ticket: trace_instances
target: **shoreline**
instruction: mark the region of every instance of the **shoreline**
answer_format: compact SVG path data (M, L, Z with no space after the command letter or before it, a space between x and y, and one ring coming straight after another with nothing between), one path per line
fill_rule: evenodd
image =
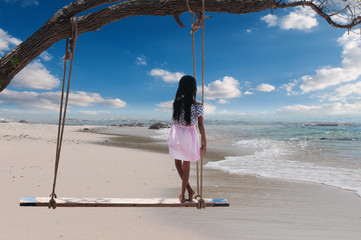
M205 169L204 197L227 198L231 204L230 209L209 209L216 214L226 212L226 216L239 220L222 225L225 229L207 234L208 229L217 229L219 220L210 220L214 215L207 213L202 217L195 220L197 227L193 227L186 224L189 219L194 217L193 211L187 211L175 209L171 212L182 219L182 228L197 231L201 222L206 221L209 226L203 230L208 239L218 239L226 237L228 239L238 239L239 234L246 233L250 238L261 239L304 239L341 239L334 236L342 236L342 239L357 239L361 235L361 231L353 232L361 218L360 197L353 191L318 183L281 179L269 178L253 175L233 175L219 170ZM168 155L168 149L166 145L159 145L159 140L143 137L139 138L141 143L148 141L152 142L146 147L142 144L137 144L138 137L125 134L115 134L108 138L106 145L118 147L129 147L143 150L159 152ZM353 222L353 231L337 234L327 227L322 221L332 222L338 230L342 232L339 227L338 219L334 219L334 214L344 220L347 215L352 216L353 220L347 219ZM212 149L205 158L205 162L221 160L226 156ZM161 217L160 222L174 227L174 218L169 216L168 210L161 210ZM160 189L159 194L166 194L169 190L173 196L177 196L178 188ZM264 233L251 232L246 228L256 228L264 228ZM190 179L195 183L195 173L193 164ZM159 216L159 210L149 209L155 216ZM253 217L245 219L241 216L246 213ZM353 209L348 206L349 202L358 209ZM291 231L284 230L286 226L291 227ZM318 229L310 231L315 225ZM239 225L243 226L235 232ZM306 213L305 208L311 211ZM340 210L346 212L340 214Z
M104 127L97 127L88 131L91 133L99 134L107 136L107 140L98 142L96 143L107 146L119 147L144 150L159 153L168 154L168 147L163 140L156 139L149 136L143 136L131 135L126 133L122 134L115 134L103 133L102 130ZM205 163L209 161L215 161L224 159L226 156L226 154L220 152L213 148L207 149L207 153L204 157ZM137 127L120 127L127 132ZM151 132L151 129L145 129L145 127L141 127L143 130ZM113 128L111 127L105 127L107 128Z
M361 235L361 206L359 196L349 191L343 191L337 188L308 183L264 178L246 175L233 175L217 170L205 169L204 197L227 197L231 204L231 208L209 208L202 210L190 208L78 208L49 210L42 208L20 208L18 204L20 197L49 195L52 184L57 126L53 125L40 125L5 123L0 125L0 148L2 152L2 161L0 161L0 180L3 184L1 193L2 205L0 209L4 217L0 221L0 231L4 239L44 239L45 237L53 239L129 239L245 239L330 240L357 240ZM63 197L168 197L178 195L180 181L173 164L166 153L160 153L149 150L109 146L94 143L109 141L108 135L78 131L89 126L66 126L58 179L57 194ZM190 179L194 183L194 170ZM138 143L136 138L131 140Z
M141 137L136 134L129 135L129 130L140 127L123 127L121 128L126 131L124 134L120 133L113 133L111 134L102 132L102 129L107 128L113 128L111 125L106 127L95 127L88 132L92 133L99 134L106 136L106 140L102 141L98 141L97 144L108 146L143 150L148 151L165 154L168 155L168 146L164 144L164 140L161 140L147 136L144 133L144 131L152 131L151 129L145 129L145 127L141 127L144 130ZM276 178L270 178L257 175L245 174L247 176L269 179L277 181L282 181L309 184L311 184L333 188L354 193L361 201L361 197L356 191L342 188L336 186L328 185L324 183L320 183L309 181L294 180L290 179ZM231 157L236 156L232 152L228 155L218 150L223 148L221 147L216 148L212 147L207 149L207 153L204 157L204 164L210 161L217 161L225 159L225 157ZM222 170L213 170L217 172ZM212 169L207 169L208 172Z

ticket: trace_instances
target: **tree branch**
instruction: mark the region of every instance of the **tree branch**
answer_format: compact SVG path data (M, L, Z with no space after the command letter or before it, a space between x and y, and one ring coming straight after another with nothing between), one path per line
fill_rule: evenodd
M336 22L331 19L332 14L329 15L322 11L322 10L321 6L316 6L313 2L309 1L299 1L295 2L285 3L275 5L274 8L287 8L301 6L306 6L310 7L320 16L325 19L327 23L328 23L333 27L346 29L350 29L360 24L361 22L361 17L359 16L355 18L353 18L351 22L348 24L341 24Z

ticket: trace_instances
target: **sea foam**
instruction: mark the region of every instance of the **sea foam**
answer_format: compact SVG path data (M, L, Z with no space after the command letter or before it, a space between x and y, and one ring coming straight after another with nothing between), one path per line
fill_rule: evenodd
M156 130L155 131L156 135L152 135L151 137L156 139L167 140L168 140L168 139L170 132L170 128L162 128L164 129Z
M361 169L353 169L349 168L324 166L318 163L308 162L303 159L296 160L294 156L300 156L299 152L305 151L305 142L297 142L281 141L265 139L252 139L250 140L242 140L233 145L236 147L249 147L255 150L253 154L244 156L227 156L224 160L213 162L208 162L205 167L213 169L217 169L231 174L250 175L255 175L263 177L308 182L328 185L341 188L342 189L355 191L361 198Z

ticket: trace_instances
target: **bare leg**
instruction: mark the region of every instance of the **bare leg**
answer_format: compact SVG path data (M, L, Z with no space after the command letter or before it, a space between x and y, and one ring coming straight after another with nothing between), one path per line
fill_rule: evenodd
M182 162L183 161L175 159L175 165L178 173L181 179L183 180L183 174L184 174ZM187 189L189 197L189 199L186 199L191 201L193 199L195 192L191 187L189 183L189 182L188 180ZM189 176L188 179L189 181Z
M181 203L185 202L185 192L189 183L190 167L190 162L188 161L183 161L183 172L182 185L182 189L181 194L179 198L179 199Z

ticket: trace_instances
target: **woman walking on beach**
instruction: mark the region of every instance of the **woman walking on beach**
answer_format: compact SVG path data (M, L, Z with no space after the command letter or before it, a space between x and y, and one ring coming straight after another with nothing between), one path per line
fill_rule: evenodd
M200 150L204 153L206 152L206 137L203 122L203 104L196 102L196 97L197 87L195 78L186 74L180 79L178 88L173 103L173 114L172 118L174 123L171 129L168 141L169 149L169 154L172 159L175 159L175 165L182 182L181 193L178 200L183 203L187 200L191 201L193 198L195 193L189 184L190 166L190 162L197 162L200 158ZM201 136L201 147L199 147L199 139L196 126L198 122L198 125ZM185 199L185 191L188 191L189 198Z

